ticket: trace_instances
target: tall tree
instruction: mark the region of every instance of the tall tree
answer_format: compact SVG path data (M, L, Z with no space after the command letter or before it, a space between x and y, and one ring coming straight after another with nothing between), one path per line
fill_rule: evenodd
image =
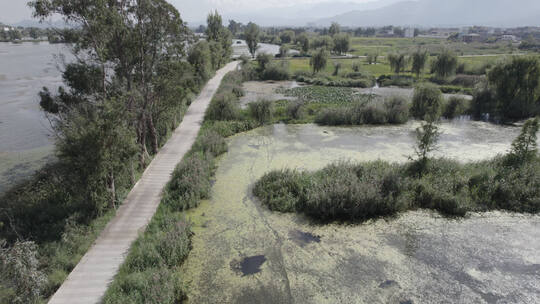
M502 117L512 119L520 119L530 117L540 113L540 65L538 59L534 57L514 57L512 60L495 66L488 74L488 82L495 92L496 103L498 112Z
M223 30L222 18L216 10L214 13L210 13L207 18L207 22L206 35L208 40L211 41L220 41Z
M329 55L328 51L324 48L321 48L314 52L314 53L310 59L310 65L312 68L314 74L315 74L322 70L326 67L328 61Z
M445 80L456 73L458 62L457 56L451 51L444 49L437 57L433 62L431 68L432 72L436 74L436 77L441 80Z
M255 58L255 55L257 48L260 36L260 30L258 26L254 23L250 22L247 26L244 33L246 42L248 46L249 51L252 56L252 58Z
M407 57L403 54L388 54L387 58L390 64L391 69L394 73L399 74L404 71L407 65Z
M237 22L234 20L229 20L229 23L228 28L230 32L231 32L233 36L236 36L241 29L242 25L242 23Z
M334 35L333 40L334 48L334 52L341 55L349 51L350 42L350 38L348 34L342 33L344 34L338 34Z
M300 45L301 49L304 54L307 54L309 51L310 44L309 39L305 33L302 33L296 37L296 43Z
M71 91L61 90L56 98L45 95L49 101L56 100L57 106L48 107L59 111L57 126L62 140L59 145L63 147L60 151L68 151L60 154L66 162L75 166L93 166L97 171L86 171L81 168L81 179L87 179L96 175L96 183L86 183L89 191L96 193L100 183L106 184L110 191L115 192L117 175L124 170L113 164L118 159L125 160L122 153L131 151L129 145L121 145L122 140L115 137L122 121L128 122L129 131L119 133L128 137L135 133L139 147L139 160L141 167L145 166L148 155L147 144L154 154L158 150L159 136L155 123L158 114L155 110L160 107L160 93L155 90L155 78L157 69L163 61L180 60L184 55L184 46L190 38L189 32L174 7L163 0L112 1L92 0L74 3L70 0L37 0L30 3L36 17L44 19L56 14L61 15L66 21L79 27L77 39L73 39L73 52L78 60L78 70L66 69L64 79ZM93 128L111 133L101 134L102 143L86 143L97 147L93 154L81 153L79 157L69 151L79 151L79 145L96 135L82 136L82 131L91 132ZM110 121L119 115L111 113L123 113L123 117L110 126ZM94 84L85 89L83 79L91 79ZM107 166L99 163L109 157L112 161ZM122 167L129 166L129 162L118 162ZM114 205L116 196L113 192L111 201ZM118 110L118 103L122 103L123 110ZM108 117L108 121L101 121L102 117ZM97 202L100 195L94 195ZM88 126L78 130L78 126ZM124 151L116 151L122 146ZM85 163L80 157L87 158ZM109 143L118 141L118 145ZM110 108L109 103L116 105Z
M419 49L420 50L418 50L412 54L412 66L411 70L418 78L420 75L423 71L426 65L428 57L428 55L427 51L423 51Z
M339 24L333 21L328 31L328 33L332 36L333 36L340 33L341 29Z

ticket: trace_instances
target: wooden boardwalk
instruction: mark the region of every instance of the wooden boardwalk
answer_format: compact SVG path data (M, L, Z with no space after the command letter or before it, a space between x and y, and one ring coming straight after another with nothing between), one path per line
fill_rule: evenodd
M112 220L108 224L93 245L73 270L48 303L57 304L100 303L103 296L125 258L132 243L145 228L156 211L161 199L161 192L169 180L174 169L191 147L195 140L200 129L206 109L219 86L225 74L236 69L238 65L237 61L228 64L217 72L215 76L208 82L197 99L190 106L181 123L172 136L155 157L140 179L130 192Z

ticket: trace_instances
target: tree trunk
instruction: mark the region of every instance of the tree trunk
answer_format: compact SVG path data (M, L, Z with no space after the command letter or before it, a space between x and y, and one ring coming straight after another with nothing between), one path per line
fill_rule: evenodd
M134 164L134 160L131 160L130 163L130 182L132 186L136 183L135 170Z
M146 158L148 154L149 156L146 146L146 132L145 119L146 119L144 114L142 114L140 119L138 123L138 133L140 149L140 156L139 154L141 168L145 168L146 166Z
M116 194L115 181L114 173L111 171L109 174L109 187L111 194L111 207L115 209L116 211L116 204L117 198Z
M147 122L150 133L150 137L152 146L152 150L153 154L156 154L158 151L158 138L156 129L154 125L153 119L151 114L147 116Z

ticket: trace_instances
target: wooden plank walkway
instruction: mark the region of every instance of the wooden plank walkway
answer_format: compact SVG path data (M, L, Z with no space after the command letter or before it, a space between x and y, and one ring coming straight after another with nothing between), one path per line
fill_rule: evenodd
M162 190L170 179L173 170L193 144L201 127L205 112L212 98L216 92L225 74L237 68L238 62L234 61L217 71L215 76L208 82L197 99L191 104L180 125L152 161L140 179L130 192L112 220L108 224L93 245L76 266L48 303L57 304L100 303L103 296L125 258L132 243L145 228L156 211L161 199Z

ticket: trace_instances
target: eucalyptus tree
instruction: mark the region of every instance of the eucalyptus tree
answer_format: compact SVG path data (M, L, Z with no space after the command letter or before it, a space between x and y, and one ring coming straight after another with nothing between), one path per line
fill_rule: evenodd
M142 0L120 1L91 0L85 1L63 0L36 0L28 3L34 10L34 16L43 20L53 15L60 15L65 21L78 27L76 39L72 39L73 53L77 59L75 63L70 64L64 73L64 81L70 90L60 89L58 96L53 97L46 91L41 96L48 99L49 109L57 110L55 126L59 137L58 147L60 159L70 166L78 175L81 185L88 191L88 197L98 205L102 198L107 196L100 192L104 184L109 190L112 205L116 200L116 182L123 179L133 157L138 154L140 166L145 167L148 155L147 144L153 153L157 152L159 140L155 125L161 101L160 92L156 91L155 81L158 67L165 62L173 60L180 61L185 55L185 45L192 37L175 7L163 0ZM139 145L138 152L132 149L135 142Z

